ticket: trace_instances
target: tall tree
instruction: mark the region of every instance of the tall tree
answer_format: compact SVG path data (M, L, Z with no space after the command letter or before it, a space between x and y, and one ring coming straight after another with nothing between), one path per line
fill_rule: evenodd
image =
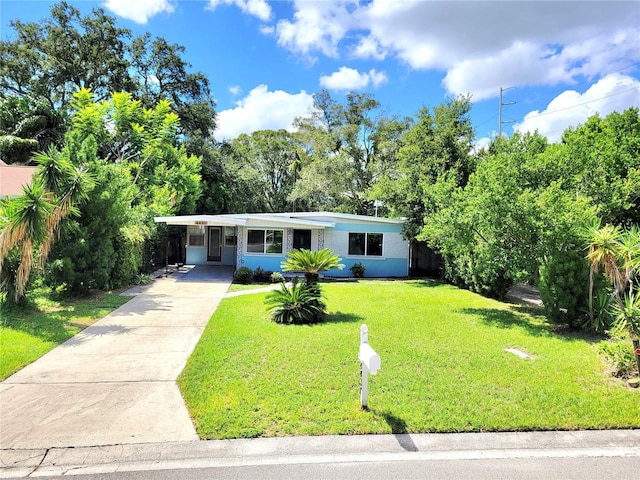
M185 47L169 43L163 38L152 39L149 34L134 38L130 30L117 26L115 18L108 15L100 8L93 9L91 14L83 15L72 5L64 1L52 7L50 17L37 23L26 23L16 20L11 23L16 36L12 41L0 41L0 98L30 96L36 104L43 99L58 112L65 113L69 110L73 94L80 88L90 89L98 101L105 100L114 92L128 92L147 108L152 108L162 100L169 101L173 110L180 117L179 134L173 141L186 145L187 153L202 157L205 162L215 162L217 158L213 154L213 132L215 128L215 103L210 92L208 79L201 72L192 72L190 64L185 61ZM7 134L23 138L32 148L34 140L38 141L40 151L47 150L48 144L41 137L23 136L11 134L23 117L3 127ZM61 143L63 131L57 130L53 144ZM16 139L11 146L15 149L20 145ZM212 178L211 182L220 182L218 178Z
M281 129L277 131L269 130L256 131L249 135L243 134L232 141L233 154L228 156L225 161L227 172L235 177L235 181L244 193L245 200L254 204L252 209L244 208L244 211L269 212L278 212L292 210L293 204L288 198L296 180L298 155L294 137L291 133Z
M432 111L426 107L420 110L416 123L403 135L397 155L397 165L385 173L376 186L375 195L387 204L393 214L407 218L405 228L408 238L416 238L424 224L424 217L434 212L433 187L440 177L451 179L456 186L463 187L474 169L474 159L471 154L471 150L474 134L469 115L471 107L470 97L460 96L436 107Z
M49 146L57 145L64 134L65 128L65 116L61 111L57 110L44 98L33 98L29 95L19 96L12 95L5 98L0 98L0 159L9 164L28 164L32 162L32 158L35 152L48 150Z
M0 54L4 60L0 64L0 95L30 95L34 98L43 97L56 107L68 107L74 91L81 88L90 88L99 100L106 99L111 91L133 91L135 87L129 74L129 64L127 58L127 44L132 33L128 30L117 27L114 18L105 14L103 9L94 9L91 16L82 16L77 8L64 1L52 7L50 17L37 23L24 23L18 20L10 22L16 34L15 41L0 41Z
M375 183L394 156L389 154L389 139L409 126L406 120L388 119L376 113L381 104L370 94L348 93L344 105L337 103L326 90L314 95L314 109L311 115L296 120L301 146L299 155L301 166L300 176L290 198L299 202L305 202L308 209L331 209L360 214L374 214L372 190Z

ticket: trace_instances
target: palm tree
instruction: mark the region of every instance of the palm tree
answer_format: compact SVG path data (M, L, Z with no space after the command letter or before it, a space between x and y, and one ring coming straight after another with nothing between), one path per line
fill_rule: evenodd
M6 221L0 233L0 274L7 293L7 302L18 303L24 296L24 291L29 278L34 258L34 248L42 242L47 236L47 221L55 206L49 200L48 193L41 180L35 178L32 184L23 189L24 194L4 204L4 214ZM19 250L19 265L15 271L4 264L5 260L13 249Z
M54 239L56 238L61 221L68 216L78 214L77 205L87 200L88 192L92 190L95 184L95 179L85 165L75 166L52 146L46 154L40 153L35 155L35 159L39 166L37 174L48 190L50 200L56 205L47 220L47 235L43 240L40 246L40 266L44 267Z
M4 290L8 293L7 300L17 304L24 296L25 290L34 262L34 252L37 251L38 265L43 268L62 220L69 215L77 213L76 205L86 199L89 191L93 188L94 180L85 167L75 167L59 152L51 147L47 153L36 154L35 159L40 166L31 185L24 188L23 195L6 203L4 216L6 223L0 232L0 273ZM20 251L17 269L10 268L4 262L14 248Z
M313 251L306 249L295 249L289 252L285 261L281 263L282 271L303 272L307 283L316 283L320 273L334 268L340 270L344 268L344 264L339 263L342 259L333 253L331 249L327 248L317 251Z
M623 275L618 267L619 245L619 240L622 232L619 226L605 225L603 228L593 227L588 230L589 242L589 250L587 255L590 265L589 308L589 313L592 324L594 319L593 308L593 300L594 278L600 267L604 266L604 272L611 281L614 288L614 292L619 304L621 300L619 292L624 289L625 282Z

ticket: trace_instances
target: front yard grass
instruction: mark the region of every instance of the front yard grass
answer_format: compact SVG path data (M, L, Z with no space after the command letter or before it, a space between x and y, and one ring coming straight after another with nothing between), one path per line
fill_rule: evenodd
M98 293L90 297L60 300L48 288L38 288L29 294L32 303L20 308L8 308L3 306L0 321L0 380L3 380L57 346L128 301L131 297L124 297L112 292L106 293Z
M178 381L201 439L271 436L343 434L635 428L640 427L640 391L627 388L625 384L607 376L595 344L600 340L579 334L558 333L531 309L497 302L448 285L424 281L365 281L323 285L330 314L325 323L308 326L278 325L268 319L262 293L223 299ZM361 323L369 326L369 342L381 357L381 371L369 380L369 411L361 409L359 401L360 366L357 357ZM504 350L514 347L534 357L528 361Z

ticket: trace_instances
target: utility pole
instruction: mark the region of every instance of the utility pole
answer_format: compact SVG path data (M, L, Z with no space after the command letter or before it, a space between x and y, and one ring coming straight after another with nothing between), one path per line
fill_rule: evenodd
M499 111L499 122L498 137L502 137L502 124L514 123L514 120L504 121L502 119L502 106L512 105L516 103L515 101L503 102L503 92L514 88L516 87L512 87L504 88L500 87Z

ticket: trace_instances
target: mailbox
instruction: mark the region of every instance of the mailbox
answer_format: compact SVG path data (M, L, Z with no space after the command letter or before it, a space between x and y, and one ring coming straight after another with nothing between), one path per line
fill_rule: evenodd
M371 374L376 374L380 368L381 364L380 358L379 356L368 343L361 343L359 353L359 359L367 368Z

